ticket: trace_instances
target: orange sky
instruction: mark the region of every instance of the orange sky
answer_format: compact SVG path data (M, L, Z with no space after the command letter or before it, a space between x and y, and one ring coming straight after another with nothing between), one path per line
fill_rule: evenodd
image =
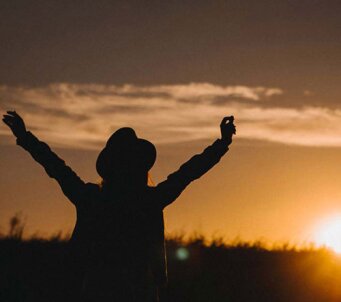
M340 85L341 55L339 1L288 1L216 1L212 2L196 1L195 5L173 1L161 4L129 1L100 2L84 1L81 7L69 1L39 3L34 1L12 1L3 6L0 12L0 36L4 46L0 48L0 110L15 109L26 119L28 128L48 143L87 181L99 181L95 171L95 159L107 137L118 127L133 126L141 136L153 141L158 149L158 160L152 172L155 182L160 181L191 156L200 151L219 136L219 122L223 115L235 114L238 131L233 146L222 162L201 179L192 184L175 203L166 209L167 231L200 232L208 236L216 234L231 240L238 236L246 240L264 239L271 242L288 241L301 243L312 239L314 227L325 217L341 212L340 167L341 128ZM27 232L45 234L73 229L75 210L62 194L56 184L24 151L17 147L7 128L0 125L0 231L6 231L8 218L19 210L27 217Z
M228 241L238 236L246 240L264 239L273 242L287 241L301 243L312 240L314 227L323 218L341 211L340 173L338 168L341 160L341 155L338 148L320 148L283 146L278 144L244 141L236 139L234 145L218 166L188 188L177 201L166 209L166 223L168 232L202 233L208 236L224 236ZM44 170L40 167L19 147L8 146L1 148L1 170L7 172L2 175L0 187L2 192L1 215L0 225L5 226L10 215L19 210L27 217L27 229L30 233L37 232L45 235L60 230L71 230L75 220L73 207L62 194L57 184L46 176ZM159 155L156 165L152 172L155 183L161 180L180 165L187 158L207 145L208 141L200 141L189 145L180 143L176 145L163 145L158 147ZM97 181L94 165L97 152L57 149L58 153L86 180Z

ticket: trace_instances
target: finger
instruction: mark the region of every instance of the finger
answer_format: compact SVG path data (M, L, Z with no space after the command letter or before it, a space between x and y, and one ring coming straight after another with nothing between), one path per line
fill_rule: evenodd
M16 118L22 120L22 118L18 115L20 114L18 114L14 111L8 111L6 112L14 118Z
M226 124L226 121L230 118L227 116L223 118L220 124L220 126L222 126Z
M9 112L14 116L20 119L22 119L20 115L15 111L7 111Z
M3 118L10 120L13 120L15 118L13 116L9 115L3 115Z
M232 115L230 116L228 116L224 117L221 123L221 126L228 123L225 122L229 121L227 122L232 123L234 122L234 116Z
M11 127L11 126L10 122L4 119L1 120L8 126Z

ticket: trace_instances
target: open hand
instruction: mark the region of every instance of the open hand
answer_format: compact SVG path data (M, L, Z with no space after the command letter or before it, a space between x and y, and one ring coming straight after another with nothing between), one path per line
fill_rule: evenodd
M26 132L26 127L24 122L20 115L18 114L14 111L7 111L7 114L3 115L3 121L11 130L16 137L20 137L20 136L25 134Z
M233 125L234 119L234 117L232 116L227 116L229 117L224 117L220 125L221 133L221 137L224 141L225 139L230 145L232 142L232 137L235 133L236 135L236 128L234 124Z

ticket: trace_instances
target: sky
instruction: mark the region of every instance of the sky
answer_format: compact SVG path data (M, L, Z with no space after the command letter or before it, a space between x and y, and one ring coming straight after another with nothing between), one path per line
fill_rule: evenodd
M8 1L0 4L0 112L15 109L24 117L28 129L52 147L85 181L99 182L95 167L96 157L112 132L123 126L134 127L138 135L153 142L158 149L158 159L151 173L155 183L160 182L193 155L201 151L219 137L219 124L223 116L234 115L237 128L237 135L228 153L217 166L190 186L177 201L165 210L167 233L201 233L208 237L221 236L226 239L263 240L271 243L284 242L305 243L313 240L319 222L341 213L340 165L341 161L341 91L340 86L341 54L341 5L339 1L281 1L110 1ZM0 232L6 232L9 217L18 211L25 217L27 234L37 233L45 236L60 231L71 232L75 221L75 210L63 195L55 182L18 146L5 125L0 125Z

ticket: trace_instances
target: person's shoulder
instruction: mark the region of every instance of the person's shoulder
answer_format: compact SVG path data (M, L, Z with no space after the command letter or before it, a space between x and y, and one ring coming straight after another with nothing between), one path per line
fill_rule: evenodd
M148 195L148 193L151 194L152 194L157 191L157 186L146 186L145 191Z
M146 199L150 202L155 201L159 199L159 194L158 194L160 190L159 190L158 186L147 186L145 189L145 195L144 193L145 199Z
M74 201L71 200L74 205L75 205L77 209L86 208L88 208L93 202L94 201L98 200L98 199L100 192L100 187L98 184L92 183L88 182L90 183L85 183L79 190L77 195L77 199Z
M89 182L85 184L85 190L87 194L99 194L101 190L101 186L98 184Z

